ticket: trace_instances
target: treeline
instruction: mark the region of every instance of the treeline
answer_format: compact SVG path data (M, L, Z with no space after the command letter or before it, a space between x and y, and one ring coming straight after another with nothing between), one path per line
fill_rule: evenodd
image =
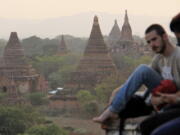
M61 36L58 36L53 39L47 39L49 38L44 39L38 38L40 37L33 36L22 40L22 45L25 51L26 56L30 57L41 56L46 56L53 55L57 53L57 49L60 44L61 38ZM65 35L64 37L65 43L66 41L67 48L70 52L75 53L81 53L83 52L86 45L87 39L83 38L77 38L69 35Z
M59 35L52 39L46 38L44 39L36 36L32 36L21 40L21 43L25 51L25 55L28 57L42 56L46 55L52 55L56 53L57 52L57 48L59 45L61 40L61 36L63 35ZM84 50L87 44L87 42L88 38L82 38L74 37L70 35L64 35L65 41L67 45L67 48L73 53L83 53ZM3 50L6 44L7 44L7 40L3 39L0 39L0 56L2 56ZM133 37L135 41L139 43L144 43L145 45L145 39L135 35ZM175 45L176 41L175 37L171 37L170 35L170 39ZM109 37L105 36L104 37L105 42L107 42L108 38Z
M72 72L75 71L77 64L78 64L81 57L81 55L77 53L69 53L69 54L62 56L53 55L51 56L38 56L34 57L31 61L31 63L35 69L47 79L51 88L63 87L64 85L68 80L69 79Z
M65 130L59 127L51 121L46 119L45 118L45 117L30 106L19 105L17 106L7 106L9 105L4 106L0 105L0 134L3 135L68 135L68 132Z
M61 39L61 35L58 36L52 39L47 38L43 39L39 37L35 36L32 36L21 40L21 43L25 51L25 55L28 57L42 56L47 55L52 55L56 53L57 52L57 48L60 44ZM64 38L67 45L68 50L74 53L81 53L83 52L87 42L87 38L79 38L68 35L64 35ZM1 57L4 48L7 43L7 41L3 39L0 39L0 51Z
M75 70L76 68L87 44L88 39L86 38L79 38L68 35L64 35L64 38L69 52L67 55L61 56L57 56L57 49L60 44L61 36L61 35L58 36L52 39L47 38L43 39L39 37L35 36L32 36L28 38L22 39L21 43L30 64L32 64L35 69L40 73L45 76L45 77L49 82L51 88L62 87L63 87L67 80L69 79L71 72ZM138 57L138 58L133 56L137 54L132 53L132 55L128 55L124 56L120 55L113 55L113 60L117 67L120 73L123 78L126 78L133 69L140 63L147 63L152 59L148 56L142 56L142 58ZM7 42L6 40L1 39L0 42L0 55L2 56L3 49ZM145 44L145 40L137 36L133 36L136 42ZM175 38L170 37L172 38L171 39L174 43L176 42ZM107 36L103 37L107 43Z

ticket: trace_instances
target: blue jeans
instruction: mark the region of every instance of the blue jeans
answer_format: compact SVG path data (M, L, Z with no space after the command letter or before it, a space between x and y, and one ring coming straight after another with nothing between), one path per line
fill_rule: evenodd
M180 117L178 118L177 118L166 123L162 125L156 129L155 129L151 135L180 135Z
M112 102L112 103L109 107L110 111L117 113L118 113L123 109L124 109L126 104L135 92L143 85L145 85L148 89L146 90L150 91L154 88L159 85L162 78L157 72L150 67L144 64L143 64L136 68L136 69L130 76L128 79L120 89L117 93L115 97Z

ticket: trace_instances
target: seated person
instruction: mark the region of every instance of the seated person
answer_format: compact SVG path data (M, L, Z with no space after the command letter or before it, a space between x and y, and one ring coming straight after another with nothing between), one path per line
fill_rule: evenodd
M151 92L152 90L158 86L163 79L169 80L173 80L179 91L180 89L180 76L178 76L180 73L180 64L178 64L178 63L180 56L180 49L176 47L169 41L168 36L162 26L158 24L153 24L146 29L145 33L145 37L148 44L151 48L157 55L155 57L152 62L151 67L150 67L146 65L141 65L135 70L124 84L118 91L111 104L100 116L93 118L94 123L95 122L102 123L106 120L111 117L117 117L118 114L125 108L127 103L138 89L141 87L139 86L145 85L148 89L147 91Z
M159 113L151 116L142 122L140 126L141 128L142 135L179 135L180 133L180 129L178 124L180 124L180 118L179 120L180 112L180 90L178 86L177 88L177 92L175 93L167 94L160 92L156 94L158 94L158 98L157 96L152 96L152 100L151 98L152 103L154 106L158 106L161 104L168 104L168 106L164 107L163 111L162 111ZM172 32L174 32L178 42L177 45L180 46L180 13L179 13L171 20L170 24L170 28ZM177 67L180 65L180 61L179 54L176 55L177 58L177 62L175 63ZM179 68L177 68L177 72L176 72L175 76L180 77L179 70Z

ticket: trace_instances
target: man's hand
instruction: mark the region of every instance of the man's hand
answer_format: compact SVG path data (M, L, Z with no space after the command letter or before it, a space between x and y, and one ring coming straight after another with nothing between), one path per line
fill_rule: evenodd
M162 104L163 102L164 104L162 96L153 96L152 95L151 100L152 105L156 105L155 106Z
M158 110L157 106L163 104L164 102L162 96L152 96L151 98L151 102L155 110L158 111L159 109Z
M169 94L159 93L160 97L162 97L162 99L165 103L172 104L176 103L178 98L180 98L178 93L173 94Z

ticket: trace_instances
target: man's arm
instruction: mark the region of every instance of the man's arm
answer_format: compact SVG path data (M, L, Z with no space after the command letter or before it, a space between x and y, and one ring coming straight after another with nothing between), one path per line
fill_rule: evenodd
M179 102L180 102L180 91L176 92L178 93L172 94L166 94L162 93L158 93L157 92L158 96L152 96L151 98L151 102L155 110L159 110L157 108L157 106L165 103L169 104L173 104Z
M169 94L159 93L160 97L161 96L164 103L173 104L177 102L180 102L180 91L179 91L174 94Z

